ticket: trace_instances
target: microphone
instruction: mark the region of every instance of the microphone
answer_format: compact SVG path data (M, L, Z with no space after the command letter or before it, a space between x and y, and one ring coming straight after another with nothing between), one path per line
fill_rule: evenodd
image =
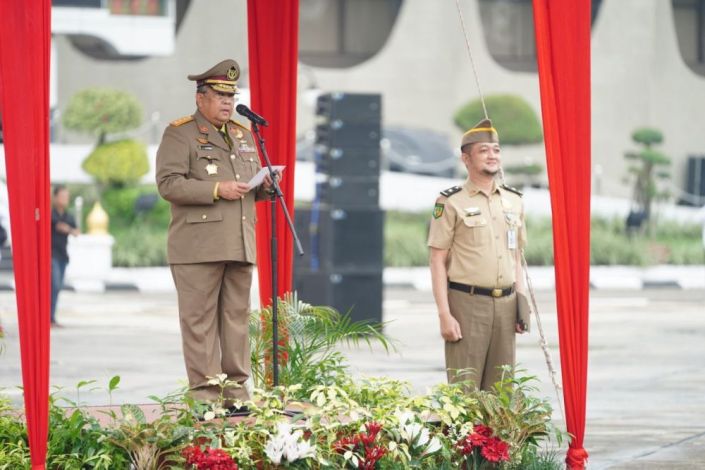
M268 122L262 117L254 112L244 104L237 104L236 109L237 113L245 117L254 123L263 126L268 126Z

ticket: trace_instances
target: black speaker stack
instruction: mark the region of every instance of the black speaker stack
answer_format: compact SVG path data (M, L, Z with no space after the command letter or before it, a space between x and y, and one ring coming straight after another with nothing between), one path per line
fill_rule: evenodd
M684 203L696 206L701 206L705 201L705 155L689 155L687 160L686 185L686 192L690 196Z
M377 94L332 93L319 96L316 108L317 121L315 149L316 179L316 194L310 208L296 207L295 224L305 252L304 257L294 256L294 287L300 299L310 304L332 306L355 321L382 322L382 287L384 214L379 205L381 115L381 96Z

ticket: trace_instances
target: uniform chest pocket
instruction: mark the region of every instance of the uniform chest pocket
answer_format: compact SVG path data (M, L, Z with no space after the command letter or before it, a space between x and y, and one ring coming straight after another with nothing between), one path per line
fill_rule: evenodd
M188 212L186 216L186 222L190 224L195 223L203 223L223 221L222 213L219 211L203 209L204 210L193 210Z
M470 240L474 243L480 243L488 239L490 234L489 233L490 229L487 220L482 216L467 216L463 218L463 224L469 240Z

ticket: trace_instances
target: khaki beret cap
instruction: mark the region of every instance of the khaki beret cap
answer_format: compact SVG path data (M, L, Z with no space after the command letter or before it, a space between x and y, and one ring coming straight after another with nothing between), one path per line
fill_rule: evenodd
M216 91L226 93L235 93L237 90L237 81L240 75L240 68L236 61L231 59L225 59L208 70L200 74L192 74L187 76L188 80L197 81L197 86L208 85Z
M484 119L477 124L463 135L461 143L461 150L465 145L480 142L491 143L499 143L499 138L496 129L494 128L490 119Z

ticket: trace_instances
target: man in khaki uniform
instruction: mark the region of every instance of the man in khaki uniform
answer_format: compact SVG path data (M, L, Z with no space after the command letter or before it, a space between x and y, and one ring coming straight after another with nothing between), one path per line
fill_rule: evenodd
M157 155L156 179L160 195L171 203L171 221L168 234L167 256L177 291L184 356L191 393L196 400L211 401L217 399L220 389L208 385L208 378L223 373L231 380L242 384L250 376L250 354L248 342L248 326L252 272L256 256L255 231L255 200L265 198L272 181L268 176L259 188L250 188L247 183L261 167L253 136L248 129L231 120L240 68L234 60L224 60L200 75L189 75L188 79L196 82L196 113L176 120L166 128ZM245 387L226 390L226 397L246 400L248 396Z
M445 341L445 357L449 383L470 379L480 389L489 390L501 377L500 365L515 365L515 333L522 333L528 326L517 318L517 291L523 292L521 252L526 242L523 207L520 192L497 183L496 178L501 166L501 154L498 135L489 119L480 122L463 136L461 146L461 158L468 172L468 178L462 187L456 186L443 191L436 201L431 222L428 242L433 291L439 315L441 334ZM458 373L458 369L473 369L469 372Z

